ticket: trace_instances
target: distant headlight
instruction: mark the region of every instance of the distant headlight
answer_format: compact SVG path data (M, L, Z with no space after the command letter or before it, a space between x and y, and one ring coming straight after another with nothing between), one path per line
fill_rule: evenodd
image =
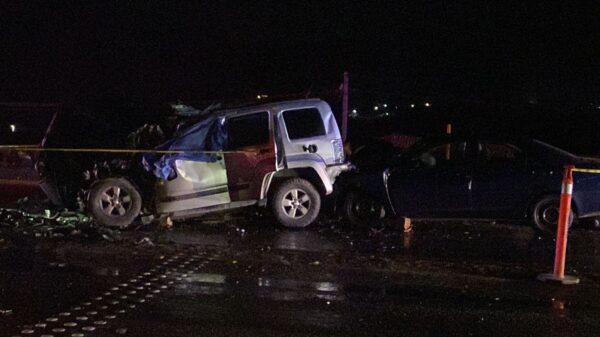
M337 163L343 163L345 158L344 157L344 152L343 143L341 139L337 139L332 141L332 144L334 156L334 161Z

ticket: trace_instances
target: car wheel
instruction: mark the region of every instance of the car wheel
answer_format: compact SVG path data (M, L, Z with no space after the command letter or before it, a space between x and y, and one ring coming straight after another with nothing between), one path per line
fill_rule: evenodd
M320 195L313 185L309 181L298 178L294 178L281 183L276 189L273 195L272 210L276 218L283 226L293 228L302 228L307 226L314 222L320 212L321 200Z
M560 201L560 197L556 195L548 195L535 202L532 208L531 218L536 229L547 234L554 234L556 233L559 215ZM571 227L573 223L574 213L571 209L568 226Z
M385 217L385 210L383 206L373 198L369 196L355 192L351 192L346 195L343 207L345 217L349 223L355 226L368 226L372 225L377 221Z
M91 188L88 204L88 209L99 224L109 227L121 228L125 228L131 224L137 217L140 213L142 204L142 199L138 191L128 180L121 178L108 178L97 183Z

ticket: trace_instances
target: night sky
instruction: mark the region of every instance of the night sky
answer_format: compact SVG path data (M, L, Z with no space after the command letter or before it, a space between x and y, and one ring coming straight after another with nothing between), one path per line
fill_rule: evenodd
M59 2L52 4L44 2L16 1L4 2L1 8L0 99L4 101L61 101L82 102L102 100L149 103L183 100L253 97L256 93L283 94L301 92L310 89L337 89L344 69L349 71L356 94L365 97L430 97L440 100L479 100L487 102L568 106L600 104L600 6L565 1L545 2L474 1L469 4L457 1L342 1L329 3L322 1L249 1L241 3L222 1L185 2L173 1L155 2L103 1Z

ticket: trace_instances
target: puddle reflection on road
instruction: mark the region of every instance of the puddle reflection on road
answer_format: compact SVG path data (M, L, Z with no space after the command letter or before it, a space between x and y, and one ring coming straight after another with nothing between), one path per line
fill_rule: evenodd
M313 282L290 279L278 279L266 277L259 277L257 281L257 287L256 292L259 297L268 298L275 300L288 301L295 301L303 299L323 299L331 301L339 301L345 299L341 292L342 286L332 282Z
M275 236L275 248L285 250L311 251L315 252L333 250L340 250L341 245L333 242L320 235L316 232L310 231L282 231Z

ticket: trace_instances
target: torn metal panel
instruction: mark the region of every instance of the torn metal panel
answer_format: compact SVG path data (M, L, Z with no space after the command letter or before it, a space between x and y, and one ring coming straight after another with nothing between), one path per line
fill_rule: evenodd
M200 122L191 126L177 134L175 137L155 148L157 150L190 151L189 153L168 154L160 156L150 153L143 156L143 165L146 170L153 173L157 177L163 179L173 178L175 175L175 162L178 160L185 160L203 162L213 162L217 161L218 155L213 153L200 153L191 151L219 151L224 150L226 143L226 131L224 125L224 120L216 117L210 117Z

